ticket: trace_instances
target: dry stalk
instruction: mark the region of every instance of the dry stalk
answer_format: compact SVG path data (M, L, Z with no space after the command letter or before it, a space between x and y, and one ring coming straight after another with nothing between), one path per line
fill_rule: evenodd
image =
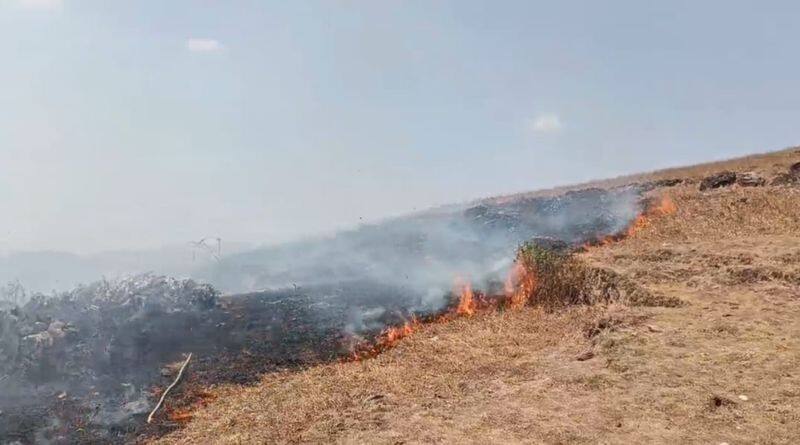
M159 401L155 407L149 415L147 419L148 424L152 422L154 416L164 402L165 398L172 388L178 384L183 375L184 371L192 357L192 353L190 353L181 367L176 378L173 382L162 394Z

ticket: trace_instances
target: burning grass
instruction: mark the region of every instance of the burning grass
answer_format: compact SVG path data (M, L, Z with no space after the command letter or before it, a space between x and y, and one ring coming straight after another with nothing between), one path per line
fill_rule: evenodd
M582 253L562 254L524 245L506 283L491 292L457 283L450 311L430 320L415 319L395 333L385 335L391 345L373 359L317 366L296 372L267 375L258 387L227 386L216 390L219 400L195 416L186 429L166 438L165 442L270 443L531 443L798 443L798 403L797 351L800 334L796 283L785 276L795 270L800 232L798 189L765 187L737 188L700 192L690 179L712 169L785 170L788 151L771 157L736 160L730 165L701 166L654 175L689 177L687 185L670 186L667 206L661 198L623 236L590 246ZM678 296L690 303L675 309L641 307L679 304Z
M478 313L500 310L518 310L526 306L538 306L548 311L569 306L619 302L633 305L677 307L683 303L679 299L652 293L608 269L589 266L571 251L543 247L534 242L525 242L518 248L515 261L500 292L474 290L471 283L458 278L453 289L453 304L442 313L420 317L414 316L401 325L387 327L371 341L356 342L352 354L345 360L360 360L373 357L392 348L426 324L448 322L461 317L471 317ZM641 227L632 231L633 225L623 232L631 237L640 229L649 226L651 218L673 214L676 208L670 197L664 196L633 222Z
M413 314L403 323L387 327L367 340L356 337L345 341L351 343L352 353L342 358L341 363L374 359L393 349L416 332L428 329L433 325L460 323L462 319L499 313L527 311L532 306L547 313L573 306L588 307L597 303L611 304L618 302L636 305L677 306L681 300L654 295L630 281L609 270L589 266L564 244L532 242L523 243L518 249L515 260L504 283L490 283L483 289L475 289L470 281L456 278L452 293L452 304L442 312L431 314ZM675 204L667 196L660 199L647 201L645 212L634 221L634 225L618 234L614 240L634 235L649 226L651 219L671 215L675 210ZM193 410L180 410L170 413L169 419L176 423L185 423L193 418Z

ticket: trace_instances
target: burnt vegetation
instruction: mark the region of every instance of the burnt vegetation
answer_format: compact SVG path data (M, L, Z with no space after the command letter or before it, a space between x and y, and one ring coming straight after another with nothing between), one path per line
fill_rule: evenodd
M624 187L610 190L588 189L550 197L487 201L464 209L386 222L323 240L248 254L220 264L211 282L240 285L244 280L270 289L224 295L208 284L147 274L118 281L105 280L50 296L28 295L19 287L10 286L0 312L0 437L11 441L96 442L133 441L172 430L190 418L191 407L204 403L202 388L219 383L251 384L263 373L290 370L351 357L354 347L386 339L388 326L406 326L410 320L433 320L455 311L464 298L451 290L455 273L467 271L466 281L477 288L471 296L491 306L513 307L526 303L553 309L568 305L623 301L639 304L665 303L612 272L583 265L571 252L592 240L615 235L626 228L640 210L643 187ZM181 361L189 353L195 355L183 383L177 387L153 425L146 426L143 420L177 371L169 364ZM515 260L524 272L509 294L504 275Z

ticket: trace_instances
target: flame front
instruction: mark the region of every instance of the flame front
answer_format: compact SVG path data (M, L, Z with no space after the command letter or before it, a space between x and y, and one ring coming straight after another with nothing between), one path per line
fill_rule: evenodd
M628 228L626 232L626 236L632 236L651 225L651 219L654 217L659 217L673 214L677 211L677 207L673 200L667 195L663 195L657 205L651 206L644 212L636 217L632 223Z
M538 283L536 271L517 260L512 267L504 284L503 295L489 295L474 291L469 281L457 277L452 294L458 296L458 301L455 306L435 317L425 319L424 323L447 322L460 316L472 316L479 311L492 310L500 305L510 309L519 309L532 302L535 297ZM657 205L651 205L642 213L638 215L626 229L615 235L606 236L584 245L584 248L614 243L627 236L632 236L643 229L650 226L652 218L670 215L677 212L677 206L669 196L663 195ZM355 349L350 358L356 360L372 357L392 347L402 339L410 335L421 327L423 322L413 317L400 326L386 328L380 333L372 344L367 346L363 344Z
M650 225L650 220L645 214L641 214L636 216L636 217L626 231L626 236L632 236L644 229Z
M391 327L384 331L382 344L384 348L392 347L401 339L413 333L418 323L414 317L410 322L405 322L402 326L396 327Z
M359 360L376 356L382 352L395 346L399 341L408 336L420 327L421 323L415 316L400 326L391 326L384 329L377 337L372 344L361 343L355 347L349 358L353 360Z
M673 214L677 212L677 206L674 202L668 195L664 195L661 199L658 205L653 208L651 214L662 216L669 215Z

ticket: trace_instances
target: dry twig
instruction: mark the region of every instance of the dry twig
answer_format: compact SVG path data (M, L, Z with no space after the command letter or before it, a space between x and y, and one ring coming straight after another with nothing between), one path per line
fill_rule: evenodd
M162 394L159 401L155 407L149 415L147 419L147 424L151 423L155 414L159 409L163 403L166 396L173 387L177 385L180 380L182 376L184 371L192 357L192 353L190 353L185 361L181 367L176 378L173 382Z

